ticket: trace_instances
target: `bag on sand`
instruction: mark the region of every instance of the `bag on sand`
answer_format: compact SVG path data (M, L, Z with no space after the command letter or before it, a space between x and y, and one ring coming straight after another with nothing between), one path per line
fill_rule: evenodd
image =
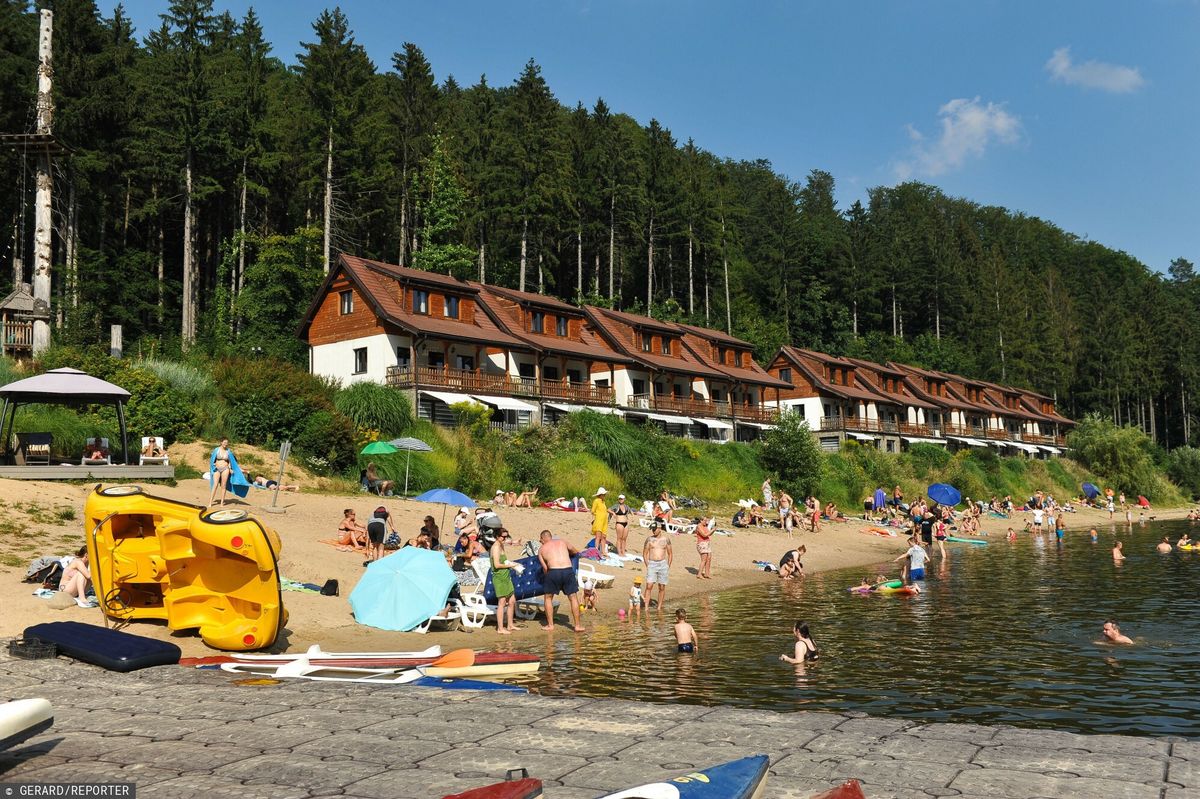
M326 596L337 596L340 594L339 589L339 583L337 579L328 579L324 584L320 590L320 594Z

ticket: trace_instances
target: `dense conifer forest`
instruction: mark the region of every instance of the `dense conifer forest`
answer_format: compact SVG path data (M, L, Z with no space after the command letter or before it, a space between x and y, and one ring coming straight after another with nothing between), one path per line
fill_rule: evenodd
M320 14L305 42L270 44L253 11L240 20L202 0L175 0L156 29L135 31L119 5L110 13L89 0L54 0L54 133L72 152L54 164L54 340L69 343L107 341L109 324L123 324L127 345L160 352L263 353L304 363L304 349L294 333L330 258L344 252L724 329L752 341L763 358L783 342L875 359L894 359L1031 388L1056 397L1069 417L1095 412L1141 428L1170 448L1198 437L1191 422L1200 358L1200 277L1183 257L1161 273L1129 256L1012 209L983 206L916 181L872 188L864 201L839 209L831 173L784 176L767 159L737 162L699 148L687 132L628 116L599 98L565 105L531 59L519 75L453 76L437 72L416 43L404 43L386 63L374 63L354 37L354 21L335 9ZM37 12L26 0L0 0L0 132L32 132L36 114ZM33 159L7 148L0 158L0 287L29 277L32 254Z

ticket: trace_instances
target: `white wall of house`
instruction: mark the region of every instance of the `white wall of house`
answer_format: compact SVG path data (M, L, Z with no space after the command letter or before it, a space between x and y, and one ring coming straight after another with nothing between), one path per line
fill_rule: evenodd
M651 389L651 382L649 373L645 371L627 368L618 366L615 372L615 383L614 387L616 404L621 405L628 405L629 398L633 393L633 380L637 379L643 381L644 385L643 393L648 393Z
M339 381L343 385L366 381L382 383L386 380L387 367L397 365L396 346L409 347L409 337L385 334L379 334L370 336L344 340L310 347L311 370L313 374ZM367 370L361 373L355 373L355 350L366 348L367 354Z
M816 431L821 430L821 424L824 414L822 401L821 397L800 398L782 399L781 404L785 412L799 412L808 423L811 430Z

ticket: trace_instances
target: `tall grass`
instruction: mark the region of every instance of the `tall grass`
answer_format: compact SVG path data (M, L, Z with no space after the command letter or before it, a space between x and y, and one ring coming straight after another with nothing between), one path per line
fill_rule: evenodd
M334 397L334 406L342 413L351 419L360 430L375 430L385 439L393 438L404 434L413 427L414 419L410 402L402 392L372 382L358 382L338 391Z
M606 487L611 502L619 494L625 492L625 486L617 474L604 462L592 454L581 450L559 450L551 457L548 484L540 487L538 501L563 497L583 496L588 498L601 486Z

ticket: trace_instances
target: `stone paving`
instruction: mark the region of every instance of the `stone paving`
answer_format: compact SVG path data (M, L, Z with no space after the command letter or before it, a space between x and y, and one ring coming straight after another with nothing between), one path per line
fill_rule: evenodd
M47 697L55 707L54 729L0 756L0 782L134 782L141 798L279 799L336 796L370 799L430 799L503 779L505 769L522 766L545 782L547 799L585 799L749 754L768 753L772 762L766 797L802 799L851 777L861 780L869 799L925 799L929 797L1095 799L1200 799L1200 742L875 718L853 713L776 712L589 699L295 681L266 686L236 685L226 673L167 667L120 675L67 660L21 661L0 654L0 698Z

